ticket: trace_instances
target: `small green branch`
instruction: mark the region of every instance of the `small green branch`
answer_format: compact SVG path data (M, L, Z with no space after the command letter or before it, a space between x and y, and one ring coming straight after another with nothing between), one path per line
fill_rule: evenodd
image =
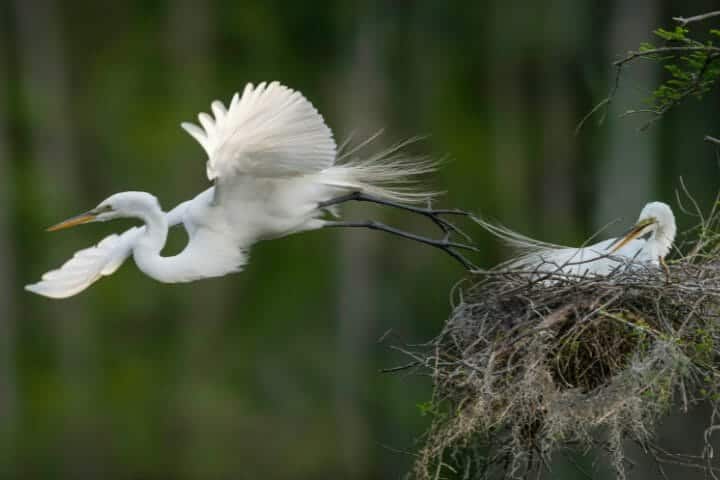
M591 116L601 110L607 111L618 91L622 75L626 66L641 59L657 61L663 64L668 76L653 92L652 97L648 100L649 106L645 108L635 108L626 110L621 117L639 113L650 114L651 118L639 129L644 130L661 118L670 110L690 97L700 98L714 87L720 79L720 47L713 44L714 39L720 38L720 30L710 29L708 33L709 39L702 41L690 36L686 25L720 15L720 11L684 18L676 16L675 20L681 25L669 30L659 28L653 33L665 42L665 46L655 46L649 43L642 44L639 49L630 51L623 57L612 63L616 70L614 83L607 97L594 106L576 126L576 135ZM605 119L604 115L600 120L600 124Z

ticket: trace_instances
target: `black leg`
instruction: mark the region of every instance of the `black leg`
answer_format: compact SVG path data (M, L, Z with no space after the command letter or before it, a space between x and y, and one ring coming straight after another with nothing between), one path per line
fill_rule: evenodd
M448 240L452 232L456 233L464 237L467 241L472 242L472 240L466 233L450 222L442 218L441 215L469 216L471 213L457 209L433 209L429 207L418 207L395 202L363 193L364 192L354 192L320 203L318 208L324 208L349 201L361 201L379 204L412 212L426 217L430 219L445 233L445 239Z
M472 270L477 267L461 254L454 249L462 249L477 252L477 248L473 246L450 241L447 237L441 240L436 240L400 230L375 221L350 222L336 221L328 221L324 226L329 227L367 228L382 231L441 249L458 261L468 270Z

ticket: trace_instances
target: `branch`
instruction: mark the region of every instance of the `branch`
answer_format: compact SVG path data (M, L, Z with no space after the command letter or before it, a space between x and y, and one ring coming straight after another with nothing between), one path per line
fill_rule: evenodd
M702 52L706 54L703 64L698 73L694 75L694 79L690 85L676 98L654 109L630 110L626 112L622 116L638 113L650 113L655 116L643 125L639 130L645 130L654 122L662 117L667 111L680 103L690 96L698 93L702 87L703 78L711 63L720 59L720 47L708 45L696 45L688 46L662 47L640 51L630 51L626 57L613 63L616 68L616 83L610 95L613 96L617 89L617 87L622 70L625 64L639 58L666 53Z
M701 51L714 54L713 57L720 55L720 47L711 46L707 45L708 46L684 46L662 47L640 51L630 51L626 57L613 63L617 68L637 58L666 53L671 53L688 52Z
M576 127L575 134L577 135L588 119L592 117L595 113L604 107L606 112L613 100L619 88L620 80L625 64L629 63L639 58L644 58L649 56L669 53L673 54L687 52L706 52L707 56L704 63L691 88L683 92L682 97L667 105L660 109L654 109L632 110L626 112L621 116L637 113L650 113L654 115L654 118L647 122L640 130L646 129L650 124L662 116L667 110L681 101L688 96L696 92L709 65L720 58L720 47L705 45L695 45L687 46L680 46L662 47L640 51L631 51L623 58L612 63L616 69L615 78L613 86L607 97L594 106L582 119Z
M683 27L691 23L702 21L716 16L720 16L720 11L715 11L686 18L682 17L673 17L673 20L679 23Z
M587 120L593 116L598 110L606 106L611 103L612 97L608 96L592 108L581 120L577 125L575 129L575 136L579 135L579 134Z
M715 144L716 145L720 145L720 139L713 137L709 135L707 135L704 137L704 141Z

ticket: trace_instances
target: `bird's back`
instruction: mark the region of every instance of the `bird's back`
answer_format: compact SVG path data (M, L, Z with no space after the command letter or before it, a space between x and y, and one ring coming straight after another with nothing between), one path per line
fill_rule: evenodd
M611 250L617 239L612 238L590 245L578 248L557 245L532 239L501 225L494 224L476 216L475 221L517 252L516 256L498 265L496 269L537 273L566 275L570 277L580 277L588 275L608 275L619 269L650 263L658 264L657 257L647 249L647 242L642 239L632 239L615 252Z
M543 273L554 273L576 277L591 275L608 275L619 269L647 262L653 262L657 263L657 259L645 253L646 242L642 240L632 240L617 251L612 252L612 244L617 240L608 239L589 246L577 248L567 247L545 247L537 248L509 261L504 264L505 267L515 270L532 271Z

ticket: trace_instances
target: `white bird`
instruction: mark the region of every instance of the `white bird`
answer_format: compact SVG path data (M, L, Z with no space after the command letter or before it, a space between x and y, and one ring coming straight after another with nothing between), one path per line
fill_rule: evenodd
M663 260L670 251L676 234L676 224L672 210L667 204L660 202L650 202L643 208L636 224L621 236L579 248L564 247L535 240L522 235L505 227L493 224L475 217L476 221L507 244L520 252L520 255L500 264L495 268L571 278L581 278L589 275L606 276L625 267L635 268L646 266L667 268Z
M332 206L350 200L369 201L409 210L429 217L447 233L454 227L439 215L464 212L415 207L406 204L426 200L432 194L413 190L406 184L414 177L434 170L435 164L426 160L411 160L397 156L397 147L369 159L336 163L338 152L332 133L317 110L303 95L276 82L246 86L241 96L236 93L227 108L220 100L212 102L213 117L203 112L198 115L200 126L183 122L182 127L201 144L207 155L207 177L214 185L166 214L155 196L142 192L123 192L110 196L93 209L49 228L53 231L85 223L131 217L143 220L144 226L132 228L119 235L110 235L93 247L79 251L59 269L46 273L39 282L25 287L29 291L52 298L65 298L81 292L101 277L114 273L131 254L141 271L160 282L187 282L240 271L247 262L249 247L259 241L324 227L361 227L382 230L440 248L460 260L465 260L454 248L474 248L444 239L434 240L398 230L376 222L339 222L320 218L328 211L335 213ZM161 251L166 242L169 227L181 224L187 231L190 240L182 252L174 256L161 256Z

